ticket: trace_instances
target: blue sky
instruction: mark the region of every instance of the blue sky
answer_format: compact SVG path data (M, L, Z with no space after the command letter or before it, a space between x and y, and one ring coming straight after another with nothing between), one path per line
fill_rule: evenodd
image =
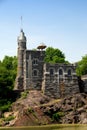
M20 31L21 27L22 27L24 31L27 38L27 48L30 49L35 48L42 42L46 44L47 46L51 46L55 48L59 48L65 54L66 60L70 61L71 62L75 62L81 60L82 56L84 56L87 52L87 0L0 0L0 59L2 60L6 54L7 55L12 56L17 55L17 37L20 33ZM21 15L23 19L22 22L22 26L21 23Z

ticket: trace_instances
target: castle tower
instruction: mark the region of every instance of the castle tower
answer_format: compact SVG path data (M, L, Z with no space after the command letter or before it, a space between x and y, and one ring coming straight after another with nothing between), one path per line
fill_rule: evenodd
M21 30L20 35L17 40L18 40L18 75L19 77L23 76L23 60L24 52L26 49L26 38L22 29Z
M18 64L17 73L16 84L15 89L20 89L20 90L24 89L23 81L24 79L24 68L23 64L24 60L24 53L26 49L26 38L24 33L22 29L21 28L20 35L19 35L17 40L18 44L18 55L17 53L18 59Z

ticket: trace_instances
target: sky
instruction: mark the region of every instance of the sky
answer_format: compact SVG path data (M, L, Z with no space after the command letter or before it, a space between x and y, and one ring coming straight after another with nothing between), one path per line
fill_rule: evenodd
M65 55L66 59L67 60L72 63L81 60L83 56L87 54L87 0L0 0L0 60L2 60L3 59L5 55L12 56L18 55L17 54L17 37L19 36L21 28L23 28L23 30L27 38L27 49L32 49L37 48L38 45L43 42L47 47L51 47L60 49ZM22 22L21 19L21 15L22 17Z

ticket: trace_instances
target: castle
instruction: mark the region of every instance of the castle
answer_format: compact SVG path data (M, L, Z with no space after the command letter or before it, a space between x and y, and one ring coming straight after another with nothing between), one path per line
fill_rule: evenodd
M27 90L27 89L31 90L35 89L36 90L40 90L45 94L52 97L57 98L79 92L78 79L76 75L75 69L76 69L75 65L71 64L60 64L56 63L56 64L45 63L44 60L45 55L45 51L43 49L46 47L43 45L39 46L38 49L39 50L27 50L26 43L27 40L25 35L22 29L21 30L20 34L17 40L18 44L18 67L16 81L15 89L18 90Z

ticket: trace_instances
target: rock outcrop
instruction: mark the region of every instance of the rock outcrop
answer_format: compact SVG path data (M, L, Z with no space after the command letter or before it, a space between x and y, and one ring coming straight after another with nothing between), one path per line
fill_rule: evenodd
M17 100L17 101L13 103L12 107L9 113L10 113L11 116L14 116L14 118L6 123L4 120L4 123L1 125L12 126L17 126L40 125L52 124L56 123L63 124L70 124L74 123L79 124L87 124L87 94L81 93L75 95L67 96L66 98L62 99L57 99L49 98L49 97L44 95L39 91L33 90L35 91L29 91L29 93L27 93L26 97L22 97ZM5 113L4 113L4 116L10 115Z

